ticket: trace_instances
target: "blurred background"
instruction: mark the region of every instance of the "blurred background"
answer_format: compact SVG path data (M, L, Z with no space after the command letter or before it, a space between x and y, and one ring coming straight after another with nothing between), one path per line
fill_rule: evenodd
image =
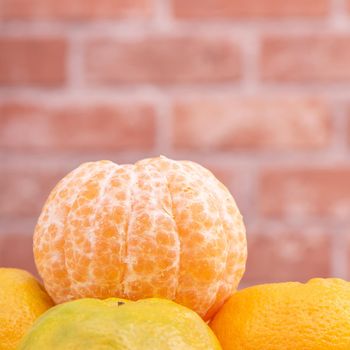
M39 0L0 0L0 265L25 268L35 273L31 249L33 230L44 201L55 183L69 171L87 160L109 159L118 163L133 162L141 158L162 154L175 159L191 159L208 167L230 188L245 218L248 236L249 260L242 286L264 282L295 280L305 281L313 276L350 278L350 239L350 0Z

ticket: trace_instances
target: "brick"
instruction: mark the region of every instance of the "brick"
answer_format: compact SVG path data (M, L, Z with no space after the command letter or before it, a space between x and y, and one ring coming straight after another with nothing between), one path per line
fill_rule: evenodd
M209 160L201 159L193 159L203 166L210 170L219 181L224 184L226 188L230 191L236 202L242 214L246 219L246 214L249 214L247 218L251 218L251 205L248 204L249 199L246 192L246 173L250 170L245 167L232 162L224 161L219 162L217 161L214 162Z
M44 164L35 166L28 166L23 160L23 164L19 164L15 166L3 164L0 174L0 189L1 193L0 202L0 218L8 220L12 219L14 220L26 218L30 219L35 218L35 220L38 218L45 201L55 185L68 171L72 170L67 167L59 168L60 167L52 168Z
M187 19L197 19L228 18L273 18L304 17L320 17L324 16L330 11L330 0L297 0L291 1L269 0L247 0L243 1L237 0L194 0L190 1L184 0L173 0L173 10L176 17Z
M321 36L295 36L291 37L281 36L268 36L263 39L261 53L260 66L262 79L266 81L277 82L318 82L322 83L333 82L342 82L350 80L350 37L343 35L325 35Z
M38 273L37 273L34 261L32 243L32 235L28 234L22 234L13 232L5 235L0 235L0 267L6 267L17 268L26 270L31 273L38 279Z
M63 85L66 79L66 64L67 46L65 40L58 38L16 38L2 37L0 40L0 85L12 85L16 86L21 85L58 86Z
M248 234L248 247L249 257L247 261L247 265L246 272L242 281L242 286L264 283L291 281L298 281L305 282L314 277L329 277L331 274L331 253L330 249L331 243L331 235L318 229L304 228L300 231L296 231L283 229L270 231L272 230L262 228L262 230Z
M5 103L0 106L0 148L12 150L26 150L53 151L57 150L78 151L101 151L108 150L112 151L129 150L151 150L154 144L155 124L155 111L151 105L134 101L133 104L123 103L83 105L78 103L67 105L46 107L34 104L16 103Z
M224 183L228 188L230 184L236 177L236 173L235 169L231 166L227 164L220 163L208 161L203 159L195 160L197 159L192 159L192 161L194 161L198 163L212 172L217 179L223 183Z
M349 269L350 263L350 229L348 225L343 231L342 233L340 230L340 234L342 238L343 239L339 241L344 244L340 249L344 248L343 249L343 256L345 256L345 267L342 263L339 267L343 270L341 272L345 275L344 279L350 280L350 267ZM339 275L343 277L341 273Z
M231 40L221 37L210 38L204 37L146 37L135 39L125 40L101 39L90 42L86 47L85 72L87 79L90 83L106 84L121 83L201 83L231 81L237 80L241 73L240 54L238 48Z
M348 216L350 209L350 168L334 167L324 168L320 168L284 169L276 168L263 171L259 185L258 194L259 199L258 202L260 212L267 217L280 218L307 219L314 218L342 220L348 220Z
M329 144L331 135L330 118L328 108L322 101L308 98L282 98L278 97L262 98L215 98L202 98L174 102L173 113L174 132L172 142L177 149L202 151L248 149L257 150L267 149L271 150L302 149L312 149L323 148Z
M33 0L29 1L25 0L0 0L0 19L7 20L83 20L106 19L130 17L134 17L138 18L147 17L151 14L152 4L152 0L68 0Z

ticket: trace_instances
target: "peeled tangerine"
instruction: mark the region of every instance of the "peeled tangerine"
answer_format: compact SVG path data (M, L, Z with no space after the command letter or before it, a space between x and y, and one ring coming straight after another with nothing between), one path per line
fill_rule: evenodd
M56 303L87 297L104 298L117 297L135 300L148 297L160 297L173 300L194 310L206 319L210 318L235 290L245 269L246 253L245 229L241 216L233 198L225 186L218 181L213 174L198 164L188 161L174 161L163 157L140 160L134 165L118 165L110 161L84 163L61 180L51 193L39 218L34 237L34 251L37 267L47 290Z
M135 302L128 302L116 299L99 300L95 299L81 299L56 306L42 316L34 325L28 334L24 337L18 350L84 350L88 349L111 350L220 350L221 348L215 336L205 322L194 312L169 300L155 299L148 299Z
M313 279L305 284L293 282L269 284L254 286L237 292L229 299L215 316L211 324L213 330L220 342L223 350L260 350L264 349L273 350L350 350L350 283L339 279Z
M51 299L34 277L26 271L12 268L0 268L0 350L15 350L19 341L40 315L54 305Z

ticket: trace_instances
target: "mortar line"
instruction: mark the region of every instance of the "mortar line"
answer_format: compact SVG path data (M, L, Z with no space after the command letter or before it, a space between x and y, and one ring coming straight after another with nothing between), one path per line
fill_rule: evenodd
M156 156L162 155L166 156L170 154L171 150L171 140L172 134L171 125L172 127L171 118L171 103L167 98L163 97L159 99L157 106L156 123L157 123L156 128L156 135L155 142L156 140L155 151Z
M336 30L340 30L344 29L349 28L349 19L346 2L345 0L331 0L331 14L329 19L329 23L330 27Z

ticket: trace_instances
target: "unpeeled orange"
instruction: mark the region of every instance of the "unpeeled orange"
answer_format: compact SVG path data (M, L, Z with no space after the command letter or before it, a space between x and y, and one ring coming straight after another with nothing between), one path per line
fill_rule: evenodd
M129 303L124 301L109 299L103 301L95 299L81 299L56 306L43 315L34 325L22 341L19 350L109 350L221 350L219 343L207 324L194 312L169 300L155 299L147 299Z
M15 350L18 343L25 333L39 316L48 309L53 306L52 300L33 276L27 272L22 270L9 268L0 268L0 350Z
M162 157L138 161L135 165L118 165L110 161L84 163L61 180L51 193L43 209L37 224L34 237L34 253L38 270L50 295L57 303L85 297L107 298L112 296L134 300L149 297L160 297L170 299L195 310L207 320L235 290L244 272L246 257L246 247L245 230L241 215L229 191L207 170L198 164L187 161L175 161Z
M294 282L269 284L254 286L235 293L224 305L216 315L211 323L211 327L221 343L223 350L315 350L350 350L350 283L339 279L313 279L305 284Z

